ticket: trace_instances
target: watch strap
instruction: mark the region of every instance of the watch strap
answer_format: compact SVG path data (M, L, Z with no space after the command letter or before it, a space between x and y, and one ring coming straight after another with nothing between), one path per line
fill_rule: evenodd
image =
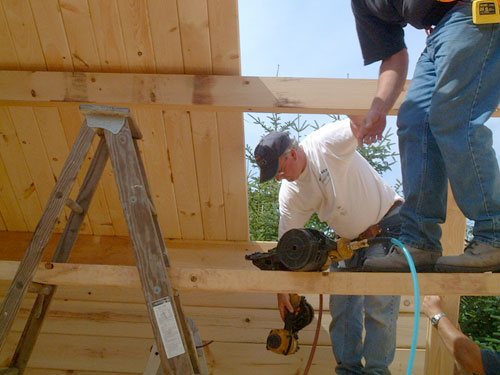
M443 312L436 314L435 315L431 317L431 324L435 327L437 326L439 321L442 317L446 316L447 315Z

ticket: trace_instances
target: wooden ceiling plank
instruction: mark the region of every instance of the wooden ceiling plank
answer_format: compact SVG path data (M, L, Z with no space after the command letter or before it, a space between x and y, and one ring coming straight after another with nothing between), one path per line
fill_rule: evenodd
M10 231L26 231L27 227L20 207L17 201L16 196L8 176L5 165L0 152L0 211L4 220L6 229ZM1 130L0 131L0 135L4 136ZM0 148L1 147L1 140L0 143Z
M248 240L249 236L247 185L244 130L243 125L243 114L238 112L217 112L220 154L220 158L224 199L224 205L226 224L227 240Z
M66 38L69 44L74 70L78 72L93 71L101 71L101 66L100 61L89 9L87 0L59 0L60 7L65 27L66 34Z
M111 224L114 230L114 234L119 236L128 235L128 230L119 195L115 177L110 161L108 159L99 183L101 186L102 192L105 198L106 207L101 196L101 210L105 211L107 209Z
M125 47L130 72L151 73L155 73L155 61L152 41L151 39L147 5L144 0L137 0L133 1L118 1L118 5Z
M50 374L53 369L67 370L71 373L77 374L79 370L84 371L98 371L102 374L112 372L142 373L149 354L152 343L151 339L90 336L81 336L50 334L41 334L38 338L29 363L30 367L45 368ZM0 363L5 362L12 353L19 338L19 334L14 332L8 335L4 348L0 356Z
M207 0L209 20L212 69L212 74L225 75L241 75L241 66L239 36L238 9L237 0Z
M151 30L152 42L153 42L157 73L161 73L184 74L184 65L182 51L177 5L177 0L148 0L148 12Z
M3 218L2 212L1 211L1 207L0 210L0 231L4 231L7 230L7 227ZM1 190L1 186L0 188Z
M98 235L113 235L115 234L112 222L107 205L107 203L101 179L92 199L89 209L87 213L89 219L93 234ZM83 119L77 105L73 106L60 106L59 111L62 123L64 127L68 147L71 147L82 124ZM98 140L96 136L88 154L82 165L82 170L78 175L77 180L81 186L86 172L94 154Z
M224 197L222 187L221 167L220 162L218 133L215 113L194 111L190 113L193 137L193 144L195 155L196 167L203 223L204 237L207 240L221 240L226 239L226 222L224 206Z
M190 121L188 113L181 111L163 111L165 131L168 148L167 150L173 174L173 181L181 230L182 238L187 239L203 239L203 229L198 186L197 181Z
M126 372L106 372L105 374L101 371L88 371L70 370L72 369L66 370L62 370L50 369L50 375L68 375L68 373L72 375L130 375L134 375L134 373ZM24 373L26 375L47 375L48 371L47 369L40 369L29 367L27 367ZM141 375L143 373L137 373L137 375Z
M48 70L59 71L73 71L73 65L63 22L59 5L58 0L30 0L33 13Z
M13 40L16 51L21 68L27 70L47 70L46 64L35 23L33 17L29 0L5 0L0 3L3 7L9 28L10 34Z
M185 306L186 314L195 321L201 333L201 337L206 340L213 340L223 342L246 343L260 343L264 344L270 329L282 327L283 322L275 305L273 309L239 308L227 308L195 307ZM413 316L409 314L401 314L398 319L396 338L397 347L410 348L413 324ZM324 346L331 345L330 336L328 328L332 319L329 313L325 312L322 319L318 344ZM307 345L312 344L317 323L317 311L316 318L306 327L299 332L300 344ZM417 348L424 349L426 344L426 335L428 318L423 315L420 319L420 325Z
M190 115L197 171L198 187L200 198L204 236L205 239L222 239L226 238L224 204L224 197L222 190L216 115L192 111ZM207 4L203 1L186 0L188 1L177 2L184 63L184 71L189 74L212 74L212 67L210 45L210 35Z
M143 160L147 176L163 236L169 238L181 238L181 233L174 187L172 167L169 158L169 147L166 136L162 113L160 109L145 107L135 107L135 117L144 139L139 143L147 146L143 151Z
M15 193L25 221L29 231L34 231L42 212L41 205L35 190L35 186L26 161L9 112L8 107L0 107L0 132L2 136L0 139L0 153L4 161L8 160L9 162L5 164L8 176Z
M167 239L166 244L172 264L178 267L196 267L225 268L231 269L235 268L251 270L255 268L250 261L245 260L245 255L257 251L264 251L276 244L271 242L264 243L244 241L239 242L233 241L207 241L185 240L173 240ZM113 236L92 236L80 235L71 253L70 262L78 263L135 265L135 260L132 253L132 249L129 237ZM1 259L10 260L20 260L31 239L32 233L9 232L0 234L0 246L2 250ZM49 242L48 248L56 248L58 235L54 235ZM51 261L50 254L44 254L41 261Z
M212 74L210 46L209 26L208 19L208 9L205 1L193 0L183 0L177 2L183 56L184 66L184 72L187 74Z
M110 337L154 338L145 304L99 302L53 299L41 332L47 334L83 335ZM255 307L231 307L227 306L213 307L185 306L183 297L183 308L188 316L195 321L201 333L201 337L207 340L240 343L245 342L264 343L270 328L282 326L275 299L272 307L264 309ZM413 316L409 314L400 314L396 334L397 347L410 348L413 324ZM34 298L26 297L10 330L21 333L28 315ZM331 317L326 308L322 321L318 345L330 345L330 338L328 328L331 321ZM300 331L300 343L306 345L312 344L317 322L316 318L312 323ZM426 342L427 318L423 315L420 319L420 325L417 348L425 348Z
M206 357L215 375L234 375L237 368L237 375L245 375L266 374L279 375L302 374L311 349L309 345L301 345L302 350L288 356L278 355L266 349L264 344L248 343L231 343L214 341L206 350ZM317 347L312 365L309 372L310 375L331 374L336 365L331 345ZM396 375L404 375L408 360L409 350L403 349L398 349L390 366L391 374ZM415 355L415 364L413 370L413 374L424 374L423 367L425 350L416 350ZM301 341L299 332L299 346ZM264 372L268 369L273 369L268 372Z
M231 308L241 308L273 310L277 308L276 294L272 293L249 293L227 292L187 290L181 292L182 305L188 307L208 307ZM139 289L108 287L59 286L53 300L70 300L90 302L104 302L133 303L144 304L144 298L141 290ZM414 312L414 296L401 296L400 313L410 314ZM319 309L318 294L303 294L315 310ZM7 281L0 281L0 297L4 298L10 285ZM26 303L31 306L35 295L28 294ZM328 304L324 303L322 308L328 313L329 308Z
M76 336L52 334L42 334L40 338L41 344L35 348L30 366L44 370L33 374L31 368L27 369L26 375L44 375L48 373L57 375L70 373L76 375L94 375L93 371L99 371L100 374L115 375L121 371L131 374L142 373L140 369L144 367L148 357L152 339L146 338L122 338L91 336ZM263 373L264 369L272 368L272 375L288 375L292 373L302 373L310 351L310 345L302 343L299 332L299 343L303 349L291 356L281 356L266 350L264 342L254 343L240 343L216 341L204 348L212 373L223 375L234 375L237 368L238 375L254 375L258 373ZM335 361L331 351L331 345L319 345L316 350L315 359L310 371L310 375L316 375L328 373L335 367ZM409 349L397 349L394 360L390 367L392 375L404 375L409 353ZM423 367L425 351L418 349L415 354L414 374L423 374ZM19 334L15 333L8 338L7 345L7 355L2 355L0 359L8 362L6 358L14 349L15 342Z
M224 113L218 112L217 117L220 150L222 178L225 208L227 238L231 240L244 240L249 238L247 199L241 199L247 196L244 133L242 113ZM212 74L235 75L240 75L241 70L240 63L238 13L238 6L237 1L219 0L207 0L209 20L212 69Z
M69 149L66 140L58 109L55 107L37 107L33 108L38 124L42 138L54 178L57 179L69 154ZM91 234L91 229L88 217L85 217L79 231L82 234ZM70 196L75 199L80 187L80 183L76 180ZM70 216L70 208L65 208L66 217Z
M43 128L43 123L39 124L32 108L28 107L10 107L9 111L20 142L20 144L32 178L34 183L34 187L38 195L41 206L44 207L48 201L58 176L53 173L40 132ZM54 230L59 233L63 230L70 210L63 209L57 219L54 226Z
M6 17L4 11L3 7L0 3L0 66L2 69L17 70L21 67L20 66L17 56L13 40L8 26Z
M95 36L100 59L101 63L102 71L107 72L128 72L129 70L121 26L118 6L115 0L101 1L103 0L89 0L89 6L92 17L92 22L94 30L101 30Z

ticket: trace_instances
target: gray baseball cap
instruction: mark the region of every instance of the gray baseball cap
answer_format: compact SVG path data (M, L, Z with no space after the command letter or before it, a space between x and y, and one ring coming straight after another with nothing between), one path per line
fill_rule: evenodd
M254 155L257 163L260 169L260 177L259 182L262 183L272 179L277 173L279 166L279 157L285 152L292 142L288 132L281 132L273 131L263 137L255 148Z

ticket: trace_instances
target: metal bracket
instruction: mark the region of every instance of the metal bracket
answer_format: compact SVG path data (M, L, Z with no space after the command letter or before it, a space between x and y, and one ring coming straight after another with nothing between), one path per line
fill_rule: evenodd
M87 121L87 125L92 128L102 128L107 130L114 134L119 133L125 123L126 118L129 116L130 112L129 108L121 107L107 106L101 105L81 104L79 107L81 111L85 116Z

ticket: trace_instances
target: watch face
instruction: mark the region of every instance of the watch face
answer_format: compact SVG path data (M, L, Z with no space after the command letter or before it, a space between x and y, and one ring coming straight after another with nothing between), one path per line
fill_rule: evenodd
M435 315L431 318L431 324L434 326L436 326L438 323L440 319L441 318L446 315L444 313L440 313Z

